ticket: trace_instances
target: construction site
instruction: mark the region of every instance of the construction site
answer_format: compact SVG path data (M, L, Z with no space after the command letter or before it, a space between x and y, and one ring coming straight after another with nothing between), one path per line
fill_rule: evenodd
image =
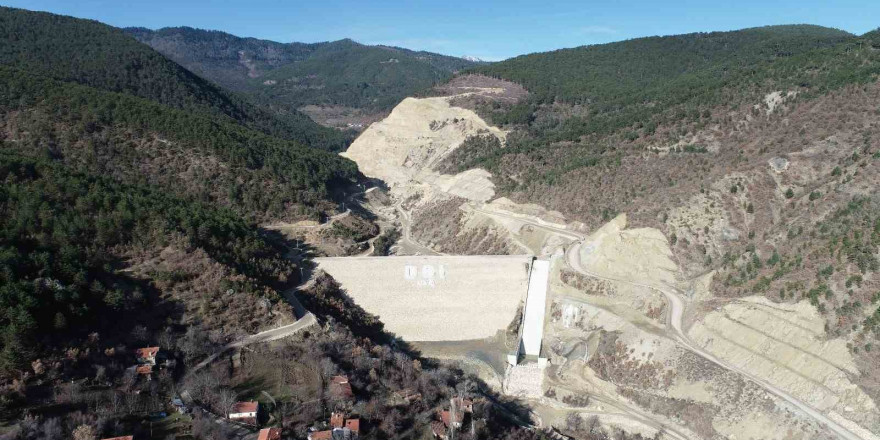
M387 118L369 126L345 153L366 175L388 186L373 192L367 207L382 221L402 232L389 257L317 257L317 269L333 276L354 302L381 320L387 330L418 348L424 355L455 364L479 376L489 386L529 404L536 427L554 427L589 418L630 433L676 439L755 438L880 440L880 409L858 384L858 371L844 340L826 336L818 310L805 301L780 306L761 297L717 298L711 292L713 272L685 277L666 237L658 228L629 228L625 213L592 230L538 205L517 203L496 195L491 174L478 168L450 175L440 172L442 161L471 136L496 136L503 144L506 134L479 118L474 112L450 104L455 96L404 100ZM494 94L489 89L467 93Z

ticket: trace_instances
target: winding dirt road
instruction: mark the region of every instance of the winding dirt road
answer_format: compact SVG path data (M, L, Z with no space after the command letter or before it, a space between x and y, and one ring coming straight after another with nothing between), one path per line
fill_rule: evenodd
M569 266L585 275L599 279L616 282L657 290L665 296L671 311L667 319L667 324L674 330L673 339L681 346L711 362L740 375L755 383L771 393L799 408L806 414L842 438L849 440L867 440L857 435L816 409L774 385L745 371L730 365L698 347L687 336L682 327L682 319L685 307L684 302L678 294L669 290L631 281L609 278L591 272L582 265L580 260L581 248L584 242L579 242L569 247L565 254Z

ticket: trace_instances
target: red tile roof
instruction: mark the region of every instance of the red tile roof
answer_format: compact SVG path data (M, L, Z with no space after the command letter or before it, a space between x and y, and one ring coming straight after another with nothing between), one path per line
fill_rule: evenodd
M352 388L347 377L345 376L335 376L331 378L331 391L336 393L344 397L353 397L353 393Z
M434 435L438 437L442 437L446 436L446 428L443 422L437 421L433 421L431 424L432 431Z
M357 434L359 433L360 424L360 420L358 419L349 419L345 421L345 427L349 429L353 432Z
M133 440L133 436L119 436L121 437L117 437L102 439L103 440Z
M469 399L464 399L456 397L452 399L452 400L456 407L461 411L468 412L472 412L473 405L473 401Z
M440 417L442 421L447 427L450 426L451 421L450 418L450 411L445 410L440 413ZM456 411L455 416L455 423L461 424L464 416L462 411Z
M329 423L331 428L339 428L343 427L344 423L344 415L341 413L332 412L331 415Z
M138 348L136 351L136 356L139 358L144 358L155 357L161 347L145 347L143 348Z
M332 437L332 431L328 430L324 431L320 431L312 432L308 434L308 439L311 440L330 440Z
M259 431L258 440L281 440L281 428L266 428Z
M136 373L144 375L151 374L152 372L152 365L141 365L136 367Z
M244 402L237 402L234 404L230 413L234 414L237 413L246 413L257 412L259 403L255 401L248 401Z

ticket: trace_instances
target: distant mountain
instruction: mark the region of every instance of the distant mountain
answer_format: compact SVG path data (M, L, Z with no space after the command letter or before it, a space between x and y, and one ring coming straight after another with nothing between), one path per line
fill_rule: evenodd
M261 102L282 110L296 109L307 105L340 106L369 111L383 111L391 108L405 97L431 86L448 78L455 72L478 65L474 61L422 51L414 51L395 47L363 45L348 39L330 42L308 44L300 43L283 43L239 37L222 32L180 27L152 31L144 28L130 28L125 31L197 74L222 86L249 94Z
M319 126L298 112L286 112L283 116L267 111L225 91L182 68L155 51L129 37L121 30L92 21L75 19L68 17L4 8L0 12L0 40L4 43L0 50L0 65L63 81L71 81L113 92L121 92L149 99L171 107L226 116L265 133L327 149L341 149L348 140L344 134Z

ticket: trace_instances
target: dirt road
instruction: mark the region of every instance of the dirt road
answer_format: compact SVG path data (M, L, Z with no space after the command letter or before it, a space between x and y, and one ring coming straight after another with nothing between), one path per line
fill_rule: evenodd
M580 262L580 249L583 243L579 242L569 247L566 253L566 260L572 268L588 276L604 280L629 284L635 286L653 289L658 291L666 297L671 312L667 319L667 323L673 330L673 339L684 348L728 370L738 374L762 387L762 388L797 407L810 417L822 424L839 436L848 440L865 440L809 405L803 402L781 389L749 373L730 365L698 347L688 337L682 329L682 318L685 306L683 301L679 295L669 289L663 289L635 282L604 277L589 271Z
M412 219L410 214L400 206L402 202L398 202L394 207L400 215L401 228L403 232L402 236L397 245L397 254L406 255L445 255L419 243L411 238L411 227Z
M232 342L226 345L192 368L187 373L188 376L200 370L211 363L224 353L230 350L253 344L274 341L294 334L317 323L317 320L313 314L309 312L294 323L250 335Z

